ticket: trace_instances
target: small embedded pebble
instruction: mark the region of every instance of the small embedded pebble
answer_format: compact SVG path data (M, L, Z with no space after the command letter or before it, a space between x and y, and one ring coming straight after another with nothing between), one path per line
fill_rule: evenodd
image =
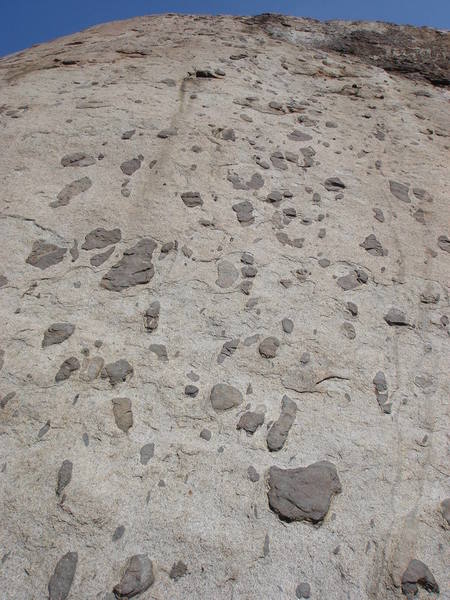
M268 359L276 356L280 343L278 339L272 336L264 339L259 345L259 352L261 356Z
M247 470L247 474L248 478L251 482L255 483L260 480L260 476L256 470L253 466L249 466Z
M39 430L38 435L38 439L40 439L49 431L50 427L50 420L47 420L47 421L41 429Z
M211 437L211 431L207 429L203 429L200 433L200 438L201 438L207 441L210 441Z
M296 597L299 599L306 599L310 598L310 586L307 582L302 582L297 586L296 591Z
M125 531L125 527L123 525L119 525L115 530L112 536L112 542L117 541L122 538L123 535Z
M357 316L358 314L358 308L356 304L352 302L348 301L346 306L347 306L348 311L354 316Z
M241 262L242 262L248 265L253 265L254 261L254 259L253 255L247 252L244 252L241 256Z
M348 322L344 322L342 327L345 336L350 339L355 339L356 335L355 329L353 325L352 324Z
M330 266L330 260L325 258L320 258L318 262L319 266L323 267L321 268L326 268Z
M282 321L282 327L284 332L289 334L292 333L294 326L294 324L292 320L288 318L283 318Z
M310 361L310 354L309 352L305 352L301 355L300 360L300 362L304 365L309 363Z
M197 386L190 384L188 384L185 388L184 393L185 391L185 395L192 397L196 397L198 395L199 389Z
M154 450L155 444L153 443L148 443L141 447L140 452L140 461L143 466L147 465L150 460L154 455Z
M72 474L73 466L72 462L68 460L64 460L58 472L57 478L56 493L59 497L70 482L72 478Z
M56 565L48 584L49 600L65 600L68 598L76 570L78 560L78 556L77 552L69 552L62 556Z
M174 563L170 571L169 576L172 580L176 581L187 574L188 570L186 565L183 561L179 561L176 563Z

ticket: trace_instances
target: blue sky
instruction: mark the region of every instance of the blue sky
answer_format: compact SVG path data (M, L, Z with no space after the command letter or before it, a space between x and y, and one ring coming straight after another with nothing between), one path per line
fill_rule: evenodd
M212 14L232 14L243 15L276 12L293 15L313 17L319 19L381 20L396 23L431 26L441 28L450 28L450 0L326 0L260 1L230 0L226 2L197 0L160 1L146 0L0 0L0 56L14 52L38 43L81 30L94 24L141 15L168 12Z

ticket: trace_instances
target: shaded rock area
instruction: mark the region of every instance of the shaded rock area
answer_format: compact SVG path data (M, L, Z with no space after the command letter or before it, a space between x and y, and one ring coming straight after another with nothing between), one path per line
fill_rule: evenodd
M448 595L447 555L450 514L448 481L450 282L449 130L449 32L373 22L320 21L283 15L233 16L180 15L169 13L98 25L0 59L0 129L2 133L0 204L0 558L1 600L256 599L397 600Z

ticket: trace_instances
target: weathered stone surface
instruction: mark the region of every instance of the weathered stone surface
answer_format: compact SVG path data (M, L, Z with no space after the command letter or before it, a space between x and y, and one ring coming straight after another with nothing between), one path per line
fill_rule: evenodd
M153 572L153 564L146 554L140 554L138 555L133 555L128 561L119 584L114 587L113 591L117 598L125 599L134 597L144 592L153 584L155 580Z
M59 382L67 380L71 376L73 372L80 369L80 364L79 360L75 357L71 357L63 361L55 377L55 382Z
M388 325L405 326L409 324L407 320L406 314L402 311L396 308L391 308L388 312L384 317L384 319Z
M73 333L75 329L74 325L70 323L54 323L47 328L46 332L45 330L44 337L42 343L42 347L44 348L54 344L59 344L63 342L69 338Z
M251 202L247 200L236 204L232 206L233 210L236 214L238 221L243 224L250 224L254 222L254 217L253 212L254 208Z
M441 502L440 507L441 512L443 517L449 526L450 524L450 498L447 498Z
M61 165L64 167L86 167L95 164L95 160L93 157L86 154L82 152L74 152L76 153L64 155L61 160Z
M120 166L121 169L124 174L128 176L132 176L141 166L141 160L138 158L134 158L123 162Z
M242 414L236 427L238 430L243 429L249 434L253 434L264 422L264 413L260 412L253 412L249 411Z
M282 327L284 332L289 334L292 333L294 326L293 322L291 319L287 318L283 318L282 323Z
M365 238L365 240L359 245L363 248L370 254L377 256L384 256L388 253L383 248L380 242L379 242L374 234L371 234Z
M50 203L51 208L57 208L63 206L67 206L71 200L71 199L88 190L89 190L92 185L92 180L88 177L84 177L74 181L67 185L59 192L57 196L57 200Z
M117 228L110 230L102 228L97 228L92 231L86 235L85 240L82 246L82 249L87 250L98 249L102 249L112 244L115 244L121 240L121 231Z
M440 249L448 253L450 253L450 240L447 235L442 235L438 237L438 245Z
M115 246L112 246L112 247L108 249L104 252L102 253L96 254L90 258L90 263L91 265L96 267L100 266L109 259L114 252L115 250Z
M148 283L154 275L154 267L151 261L153 252L156 247L156 243L148 237L141 240L134 246L124 251L122 259L111 268L104 276L101 281L101 286L111 291L121 291L127 288Z
M127 398L113 398L112 401L114 418L117 426L120 429L124 432L127 433L129 429L133 426L133 418L131 400Z
M325 188L329 191L341 191L341 190L346 188L345 184L344 184L340 178L336 177L331 177L326 180L324 184Z
M229 288L235 283L239 276L239 272L230 261L226 260L222 260L217 264L217 268L218 276L216 281L216 285L222 288Z
M299 521L306 520L316 523L322 522L328 512L333 495L342 492L340 481L335 467L331 462L321 461L308 466L294 469L281 469L277 467L271 467L269 471L269 489L268 494L269 506L282 520L291 521Z
M152 332L158 328L160 311L160 305L159 301L153 301L149 307L146 311L144 315L144 325L147 331Z
M302 599L302 598L306 599L310 598L311 593L310 590L310 585L306 582L301 582L303 583L298 584L296 588L296 596L298 599Z
M190 208L203 205L203 201L199 192L185 192L181 194L181 196L182 200L185 205Z
M407 568L402 576L401 585L403 594L409 599L411 599L417 594L419 585L429 592L439 593L439 587L433 575L427 566L421 561L413 558L409 563Z
M296 403L286 396L284 396L281 405L281 412L279 418L270 428L267 435L267 446L270 451L278 451L283 448L288 436L290 430L295 420L297 409Z
M54 244L48 243L43 240L39 240L34 242L30 253L26 260L27 263L42 270L46 269L62 261L67 251L67 248L60 247Z
M78 552L68 552L60 558L50 579L48 584L49 600L65 600L68 598L76 571L78 559Z
M390 190L391 194L395 196L398 199L406 203L410 203L411 201L408 194L409 190L409 186L392 180L389 181Z
M149 443L140 448L140 460L141 464L146 465L147 465L150 459L153 458L154 454L154 443ZM131 422L132 424L132 420L131 418Z
M210 401L213 408L217 411L224 411L239 406L243 401L243 397L240 391L234 387L230 385L222 383L218 383L213 386L210 395Z
M113 386L118 383L126 381L128 377L133 375L134 369L126 359L120 359L114 362L106 364L102 372L102 378L109 378L110 384Z
M176 581L186 575L188 571L187 566L183 561L179 561L176 563L174 563L170 571L169 576L172 580Z
M64 460L58 472L56 489L56 493L59 497L70 482L72 477L73 465L71 461L67 460Z
M220 352L217 359L218 364L222 364L226 358L233 355L237 348L239 343L239 339L234 339L228 341L224 343Z
M267 358L273 358L276 356L280 343L278 339L272 336L270 336L261 341L259 345L259 352L262 357Z

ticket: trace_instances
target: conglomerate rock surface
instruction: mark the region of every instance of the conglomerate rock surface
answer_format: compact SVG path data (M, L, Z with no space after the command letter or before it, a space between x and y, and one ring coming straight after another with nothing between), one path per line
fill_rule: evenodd
M243 599L389 600L437 595L448 599L448 514L449 284L450 267L448 33L373 23L327 23L269 15L248 18L163 15L107 24L0 59L0 178L0 503L0 596L8 600Z

